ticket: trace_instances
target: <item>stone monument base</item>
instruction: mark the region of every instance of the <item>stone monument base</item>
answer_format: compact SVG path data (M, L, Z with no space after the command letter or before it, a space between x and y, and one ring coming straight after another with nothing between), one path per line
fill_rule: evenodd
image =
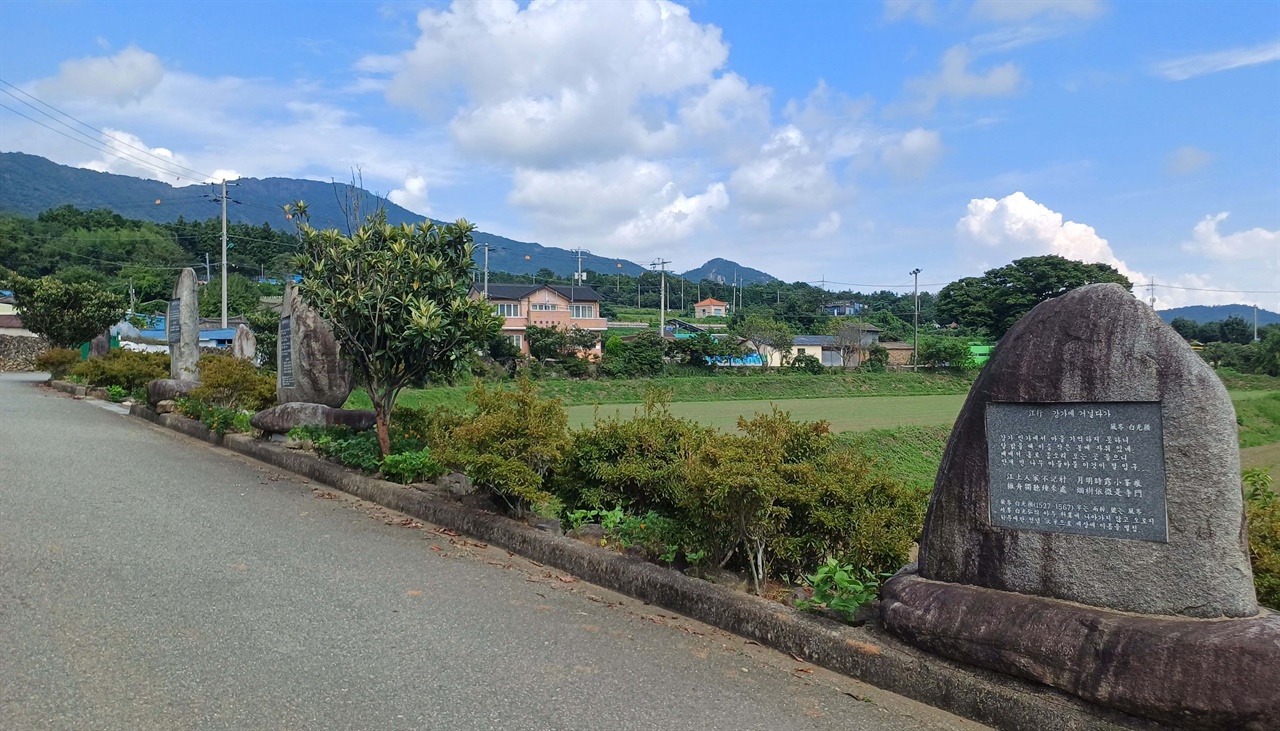
M1264 610L1254 617L1237 619L1197 619L1123 613L1060 600L920 578L913 563L902 570L883 587L881 611L884 627L917 647L951 659L1051 686L1103 706L1188 729L1280 729L1280 616Z

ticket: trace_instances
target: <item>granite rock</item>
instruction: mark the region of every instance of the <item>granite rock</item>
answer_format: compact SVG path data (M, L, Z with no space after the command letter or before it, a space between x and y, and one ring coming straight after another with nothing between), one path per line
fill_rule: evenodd
M197 381L199 376L197 364L200 357L199 338L199 312L196 274L192 268L185 268L181 272L174 286L166 321L171 367L171 379L185 381Z
M337 409L344 404L352 389L353 382L349 367L329 326L315 311L302 302L292 282L286 284L283 300L277 352L277 399L281 404L293 402L320 403Z
M1229 731L1280 729L1280 616L1266 611L1245 619L1209 620L1121 613L1062 601L923 579L909 566L883 586L881 612L886 627L912 644L945 657L1052 686L1099 705L1186 728Z
M147 403L154 408L164 401L172 402L176 398L189 396L191 392L201 385L198 381L169 379L156 379L146 384Z
M344 426L356 431L366 431L375 427L375 416L374 411L336 409L320 403L289 402L266 409L253 415L250 421L252 427L269 434L287 434L291 429L301 426L316 426L321 427Z
M1235 412L1224 386L1212 369L1150 308L1117 284L1085 286L1038 305L1007 333L973 387L949 440L932 494L918 558L922 578L1054 598L1123 611L1204 618L1254 616L1258 611L1248 556ZM1160 402L1168 524L1167 542L1140 541L993 527L989 518L986 407L990 402L1131 402Z
M154 410L160 414L165 414L174 412L176 408L176 403L172 400L162 400L154 405Z
M234 357L247 360L251 362L256 362L257 353L256 348L256 337L250 328L243 323L238 325L232 341L231 350Z

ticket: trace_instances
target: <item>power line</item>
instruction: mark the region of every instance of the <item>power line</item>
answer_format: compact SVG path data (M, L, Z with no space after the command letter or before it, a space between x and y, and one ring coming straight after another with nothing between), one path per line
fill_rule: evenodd
M1213 292L1239 294L1280 294L1280 290L1246 290L1224 289L1197 288L1155 283L1153 287L1190 291ZM1145 287L1150 285L1141 285Z
M43 106L48 108L86 128L91 130L115 142L145 154L171 167L194 173L199 177L205 179L212 179L214 176L199 171L179 164L169 159L154 153L147 149L133 145L83 121L43 101L10 82L0 79L0 84L6 85ZM1 89L0 90L22 103L33 109L70 128L67 124L45 113L33 105L15 96L11 92Z
M127 159L140 166L160 174L178 177L175 172L159 168L149 162L125 153L112 150L104 146L75 137L27 115L4 104L0 103L0 108L5 109L38 125L97 151L122 159Z

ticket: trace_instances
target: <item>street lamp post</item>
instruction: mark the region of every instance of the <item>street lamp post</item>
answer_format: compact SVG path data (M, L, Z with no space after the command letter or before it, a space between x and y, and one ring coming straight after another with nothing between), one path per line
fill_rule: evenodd
M913 315L913 364L918 373L918 312L919 308L918 287L918 275L922 271L919 267L909 272L914 278L914 298Z

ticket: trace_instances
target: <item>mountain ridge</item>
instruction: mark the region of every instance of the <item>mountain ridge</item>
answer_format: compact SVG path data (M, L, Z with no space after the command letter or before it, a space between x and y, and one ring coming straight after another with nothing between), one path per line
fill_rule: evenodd
M0 212L35 217L46 210L68 204L82 209L107 208L127 218L163 223L179 219L203 220L220 215L220 207L214 199L218 192L216 184L172 185L166 182L61 165L39 156L18 152L0 152ZM313 227L346 229L346 217L339 201L352 186L295 178L240 178L228 191L228 221L259 225L264 223L287 230L292 227L281 206L296 200L305 200ZM473 234L478 265L483 266L487 243L489 271L529 275L545 268L562 277L578 270L578 255L571 250L532 242L524 242L478 230ZM628 260L583 253L581 267L602 274L638 275L650 269ZM384 205L390 224L416 223L428 218L364 190L365 199ZM770 275L720 259L714 259L684 276L710 269L714 276L716 261L766 279L759 281L777 281Z
M1253 324L1254 309L1253 305L1236 304L1228 305L1195 305L1156 311L1165 323L1170 323L1174 319L1179 317L1191 320L1201 324L1220 321L1233 316L1239 317L1251 325ZM1259 327L1271 324L1280 323L1280 313L1273 312L1262 308L1257 308L1257 323Z

